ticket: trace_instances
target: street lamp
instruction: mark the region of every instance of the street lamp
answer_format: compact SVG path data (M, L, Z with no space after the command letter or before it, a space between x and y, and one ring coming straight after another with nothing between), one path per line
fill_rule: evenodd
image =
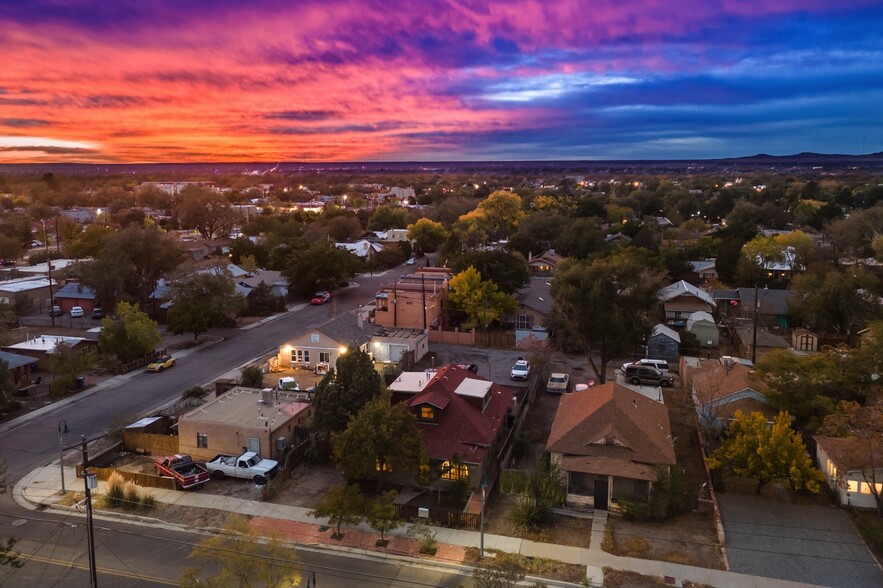
M58 424L59 440L60 464L61 481L62 491L63 496L66 492L65 487L63 457L63 435L69 432L66 420L62 419Z

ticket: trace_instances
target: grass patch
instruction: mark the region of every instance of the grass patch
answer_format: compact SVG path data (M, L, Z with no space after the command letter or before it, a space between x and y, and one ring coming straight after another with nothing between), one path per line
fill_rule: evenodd
M880 518L875 511L866 511L850 510L850 515L858 528L863 539L874 554L878 559L883 558L883 519Z
M649 576L640 574L636 572L618 570L611 568L603 567L604 579L604 588L640 588L658 586L666 586L663 578L658 576Z
M579 583L585 581L585 566L570 564L547 558L528 558L519 554L515 554L495 549L485 549L485 563L490 559L496 564L505 566L509 562L522 570L526 575L535 576L565 581L566 582ZM465 551L464 563L475 565L479 563L479 548L467 547Z

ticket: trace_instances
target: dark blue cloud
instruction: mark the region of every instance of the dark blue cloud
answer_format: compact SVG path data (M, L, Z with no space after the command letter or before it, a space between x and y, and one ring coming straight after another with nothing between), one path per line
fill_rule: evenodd
M50 121L42 119L18 118L0 118L0 125L11 127L24 128L45 126L50 124Z

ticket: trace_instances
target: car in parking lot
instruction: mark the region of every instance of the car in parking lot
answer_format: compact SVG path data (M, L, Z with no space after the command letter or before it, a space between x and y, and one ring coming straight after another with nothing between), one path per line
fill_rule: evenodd
M63 315L63 312L60 306L56 305L53 305L50 309L49 315L52 317L59 317Z
M176 361L174 357L170 355L163 355L158 358L153 362L148 365L147 370L149 372L161 372L165 370L174 366Z
M672 377L653 367L640 365L629 365L625 371L625 377L626 381L634 385L648 384L663 387L668 387L673 385L673 381Z
M91 317L93 319L103 319L106 315L104 310L100 307L96 307L92 310Z
M407 259L406 265L416 265L417 261L416 258L412 258L414 257Z
M527 380L529 376L531 369L530 363L522 358L518 358L518 359L513 366L510 376L512 380Z
M332 296L331 292L325 291L320 291L315 293L313 297L310 301L312 305L321 305L331 300Z
M669 376L669 365L667 361L659 359L642 358L634 362L623 364L621 368L622 372L625 373L628 367L633 365L654 367Z
M75 306L71 308L70 312L70 316L73 318L80 318L84 317L85 313L83 308L79 306Z

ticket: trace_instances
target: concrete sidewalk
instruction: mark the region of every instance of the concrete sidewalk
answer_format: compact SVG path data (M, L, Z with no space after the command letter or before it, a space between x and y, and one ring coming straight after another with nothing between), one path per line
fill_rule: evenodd
M615 556L601 550L602 530L593 528L603 524L600 519L593 522L592 545L587 549L570 546L535 542L520 538L488 534L483 535L485 549L496 549L531 557L540 557L586 567L589 585L600 586L603 581L602 568L607 567L651 576L666 577L671 585L680 586L685 581L722 588L795 588L811 586L801 583L658 561ZM306 508L245 500L193 491L186 492L158 489L149 490L158 503L205 509L213 509L261 518L261 527L283 530L293 522L309 526L310 543L315 544L328 534L318 527L327 526L327 521L310 517ZM12 494L17 503L31 509L38 507L61 508L68 512L76 509L60 506L61 490L60 470L57 462L34 470L15 485ZM440 546L480 547L481 537L479 532L433 527ZM119 517L134 523L160 525L167 524L148 517L124 515L109 511L96 511L96 517ZM75 468L65 468L66 487L71 491L82 491L83 480L75 478ZM384 553L373 553L369 550L354 550L362 557L390 557ZM321 541L323 548L354 552L335 543ZM406 526L387 534L393 538L407 538ZM347 532L354 531L375 534L365 523L356 528L348 527ZM101 481L97 494L104 494L105 484ZM561 586L565 584L557 582L552 584Z

